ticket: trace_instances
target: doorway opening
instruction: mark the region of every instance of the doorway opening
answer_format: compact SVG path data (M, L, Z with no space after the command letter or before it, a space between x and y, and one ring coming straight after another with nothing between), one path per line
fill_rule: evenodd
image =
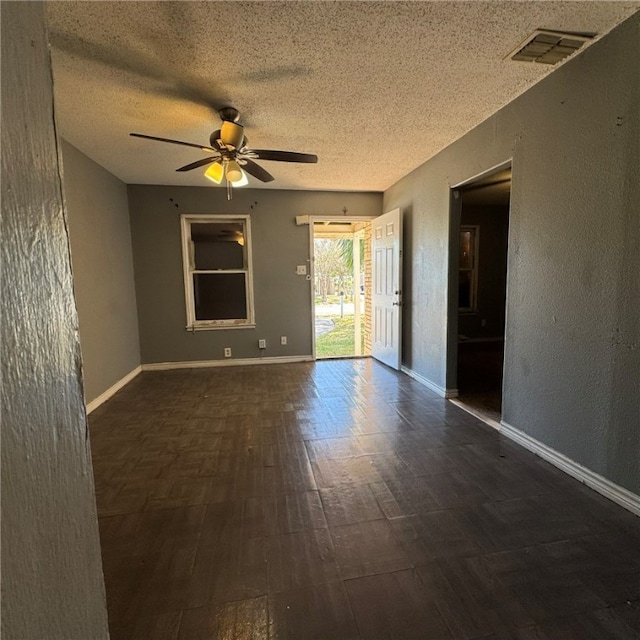
M351 219L315 220L312 224L314 349L316 359L363 357L371 355L371 266L370 249L371 235L369 222Z
M456 204L452 209L452 254L456 259L451 266L451 281L456 283L455 317L456 323L454 358L455 382L458 392L457 403L484 419L499 424L502 416L502 401L504 364L508 242L511 185L511 166L504 166L456 189L453 196Z

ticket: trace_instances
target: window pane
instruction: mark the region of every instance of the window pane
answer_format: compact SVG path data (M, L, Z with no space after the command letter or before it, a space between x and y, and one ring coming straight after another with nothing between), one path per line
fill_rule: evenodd
M242 223L227 222L215 223L196 223L191 225L191 238L194 245L194 270L200 270L244 269L244 232Z
M459 300L458 305L460 309L472 309L472 271L459 271Z
M459 264L459 269L472 269L474 266L474 257L473 253L474 251L475 237L474 239L475 233L471 230L461 230L460 235Z
M245 273L237 273L227 274L221 273L219 274L194 274L194 299L196 320L228 320L247 319L246 292Z

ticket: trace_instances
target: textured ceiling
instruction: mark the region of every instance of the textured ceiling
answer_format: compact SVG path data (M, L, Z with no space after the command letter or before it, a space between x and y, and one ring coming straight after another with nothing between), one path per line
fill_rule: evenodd
M266 2L47 2L52 48L57 118L61 135L124 182L133 183L210 186L200 170L176 174L175 168L206 156L200 150L128 137L129 131L209 145L209 134L220 126L216 109L227 104L238 108L251 147L316 153L320 163L307 165L260 161L275 177L272 188L382 191L558 67L505 60L506 56L537 28L604 34L640 8L640 1L524 2L339 2L308 1ZM263 186L251 177L251 186Z

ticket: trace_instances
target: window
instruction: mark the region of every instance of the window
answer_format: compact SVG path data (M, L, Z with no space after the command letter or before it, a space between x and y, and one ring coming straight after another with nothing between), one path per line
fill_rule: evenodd
M478 248L479 226L460 226L460 233L459 256L459 301L458 306L460 312L475 312L477 309L477 278Z
M251 241L249 216L228 216L186 215L181 218L187 330L254 327L255 323L253 305L253 295L251 265Z

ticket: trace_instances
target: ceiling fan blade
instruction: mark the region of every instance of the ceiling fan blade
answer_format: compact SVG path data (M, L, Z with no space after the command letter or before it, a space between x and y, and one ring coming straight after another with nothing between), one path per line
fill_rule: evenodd
M268 172L256 163L249 159L244 159L244 165L241 166L245 171L254 177L263 182L270 182L274 180L274 177Z
M210 80L206 83L182 73L177 74L174 67L169 65L163 48L148 55L143 54L140 50L129 49L121 43L112 46L84 39L76 34L52 30L50 40L55 56L59 53L65 54L114 69L139 78L147 82L150 90L173 99L186 100L208 107L216 113L228 103L228 99L221 87L212 87Z
M265 160L290 162L309 163L317 163L318 159L317 155L313 154L273 150L264 150L250 149L252 153L257 154L258 159Z
M212 157L208 157L186 165L175 170L181 172L189 171L206 165L218 160L221 156L216 156Z
M192 143L170 139L151 136L143 134L135 133L131 133L128 135L135 137L152 140L175 144L196 148L206 152L213 153L217 153L217 150L212 148Z

